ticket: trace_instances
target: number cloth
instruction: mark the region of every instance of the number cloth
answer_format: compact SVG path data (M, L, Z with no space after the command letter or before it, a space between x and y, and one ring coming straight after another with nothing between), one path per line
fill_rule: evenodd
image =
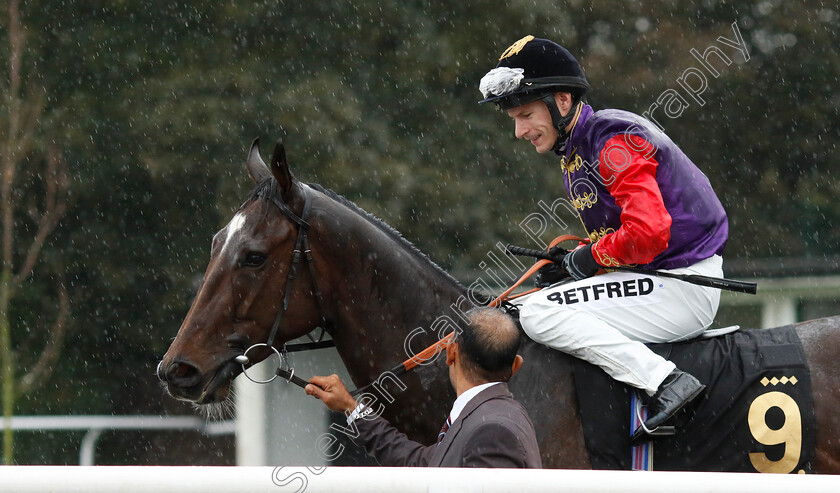
M651 345L651 349L670 359L708 386L706 394L696 403L696 414L677 415L684 420L674 436L653 441L652 452L653 470L697 470L747 472L814 473L815 422L810 374L800 342L792 326L767 330L745 330L711 339L670 344ZM603 469L631 469L629 418L630 400L628 387L613 380L591 364L575 360L575 382L578 394L586 444L593 467Z

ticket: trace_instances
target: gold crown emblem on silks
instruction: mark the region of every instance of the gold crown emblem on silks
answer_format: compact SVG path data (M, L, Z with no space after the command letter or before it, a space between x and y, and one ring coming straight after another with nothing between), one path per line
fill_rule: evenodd
M532 35L527 35L514 43L503 52L499 59L502 60L511 56L518 54L524 47L527 43L536 38Z

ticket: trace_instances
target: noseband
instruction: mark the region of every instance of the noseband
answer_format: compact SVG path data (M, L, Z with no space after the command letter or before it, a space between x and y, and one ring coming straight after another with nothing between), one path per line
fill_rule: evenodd
M285 284L283 302L276 315L267 342L253 344L243 354L236 357L234 361L242 366L243 372L247 378L256 383L266 383L270 382L280 375L287 375L290 382L294 377L294 368L290 371L282 369L283 365L289 366L286 354L288 350L284 342L282 350L278 351L273 345L279 326L288 308L293 286L297 275L298 266L302 258L308 266L322 322L322 334L316 342L313 338L313 343L302 344L292 350L314 349L320 347L328 347L332 345L331 341L320 341L328 322L325 316L323 296L317 284L308 237L308 233L310 225L308 221L312 205L311 193L308 187L301 186L304 196L304 205L301 217L296 214L268 187L265 192L260 192L259 196L268 200L281 210L286 217L298 226L298 234L293 253L289 271ZM257 380L248 375L246 365L250 364L249 351L260 347L267 347L277 355L281 362L281 366L269 380Z

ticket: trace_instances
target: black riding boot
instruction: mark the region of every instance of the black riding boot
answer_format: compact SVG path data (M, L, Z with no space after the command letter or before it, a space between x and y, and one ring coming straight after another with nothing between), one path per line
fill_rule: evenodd
M669 421L675 414L701 396L706 386L701 383L693 376L685 372L675 369L666 377L653 397L649 410L653 415L644 422L634 433L633 440L640 438L644 435Z

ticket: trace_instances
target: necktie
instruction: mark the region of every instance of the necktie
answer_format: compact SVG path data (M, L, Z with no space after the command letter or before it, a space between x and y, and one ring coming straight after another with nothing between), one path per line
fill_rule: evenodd
M451 424L449 415L447 418L442 427L437 438L437 445L441 442L449 428Z

